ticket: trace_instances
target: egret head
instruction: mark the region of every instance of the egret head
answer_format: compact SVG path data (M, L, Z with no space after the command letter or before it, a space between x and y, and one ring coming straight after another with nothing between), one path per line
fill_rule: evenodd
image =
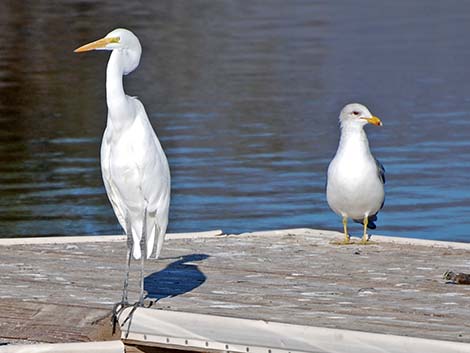
M108 33L105 37L77 48L74 52L83 52L93 50L104 50L119 51L122 58L120 61L123 66L123 73L127 74L131 72L139 65L142 49L138 39L130 30L119 28Z
M382 126L381 120L377 117L372 115L368 109L368 108L361 104L356 103L352 103L345 106L342 110L339 117L340 122L341 126L350 125L363 126L369 123L378 126Z

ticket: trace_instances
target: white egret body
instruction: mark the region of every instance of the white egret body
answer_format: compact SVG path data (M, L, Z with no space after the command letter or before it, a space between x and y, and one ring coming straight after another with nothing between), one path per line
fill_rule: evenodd
M341 136L336 154L330 164L328 169L326 194L328 203L331 209L343 218L343 222L345 238L344 243L349 243L349 235L347 231L347 221L349 217L365 226L362 242L366 243L368 239L367 232L367 227L375 229L376 215L383 205L384 201L384 171L383 167L370 152L367 136L364 130L364 126L369 123L379 126L383 125L380 119L372 115L366 107L360 104L347 104L340 113Z
M141 260L141 302L143 302L143 258L150 258L156 242L156 257L158 258L162 247L168 222L170 195L170 172L166 156L148 118L143 105L137 98L126 95L123 88L123 75L128 74L137 68L141 55L141 46L137 37L131 32L125 29L115 29L103 38L78 48L75 52L94 50L112 50L107 67L106 80L106 98L108 110L107 124L101 147L101 165L103 179L107 194L119 222L128 236L127 270L123 293L123 303L127 303L127 285L131 248L133 257Z

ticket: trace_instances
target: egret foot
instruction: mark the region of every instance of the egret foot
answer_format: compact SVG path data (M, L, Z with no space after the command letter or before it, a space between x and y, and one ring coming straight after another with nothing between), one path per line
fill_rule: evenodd
M121 302L116 303L113 307L112 312L112 319L111 317L112 323L112 333L113 335L116 331L117 324L118 326L119 324L119 317L125 308L129 306L129 304L130 303L121 301Z
M148 305L146 307L145 302L141 302L140 300L131 305L126 306L132 308L129 312L127 316L123 321L121 325L121 327L125 327L124 326L129 320L129 328L132 322L133 315L138 308L150 308L153 304L155 302L151 301L148 301ZM129 330L127 330L126 334L126 338L128 338L129 332Z

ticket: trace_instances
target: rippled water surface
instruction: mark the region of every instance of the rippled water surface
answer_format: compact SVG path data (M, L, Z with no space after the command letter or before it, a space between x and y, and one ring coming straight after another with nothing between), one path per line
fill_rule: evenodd
M140 38L144 51L139 69L124 80L128 94L141 98L166 151L172 172L172 199L169 231L178 232L221 228L228 232L294 227L341 229L340 219L329 210L324 193L326 168L336 149L339 134L336 117L344 104L354 101L363 102L384 121L384 128L367 127L372 148L387 170L386 204L379 216L377 233L397 236L470 241L470 3L461 1L409 1L379 2L371 0L347 1L194 1L172 0L151 2L107 1L4 1L0 2L0 236L69 235L122 233L103 190L99 165L99 146L106 119L104 80L108 52L73 54L73 49L121 26L132 29ZM360 234L358 225L350 230Z

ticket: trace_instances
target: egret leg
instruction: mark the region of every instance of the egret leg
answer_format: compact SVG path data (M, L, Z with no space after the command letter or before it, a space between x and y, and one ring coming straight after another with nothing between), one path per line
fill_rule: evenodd
M147 250L148 252L147 245L147 206L144 211L142 230L142 235L140 243L141 249L141 275L140 280L141 280L139 304L141 306L145 305L144 304L144 260L147 256Z
M121 302L124 306L124 304L128 304L128 293L129 277L130 269L131 255L133 243L132 238L132 233L130 220L127 214L126 219L126 226L127 244L126 267L126 271L123 286L122 298Z
M128 303L128 290L129 278L131 255L133 243L132 240L132 233L130 219L126 213L126 228L127 242L126 269L123 286L121 302L114 305L112 318L113 328L113 335L115 332L116 326L118 322L118 317L119 313L123 310Z
M146 243L147 235L147 206L144 211L143 221L142 228L142 234L140 242L141 253L141 257L140 286L140 293L139 300L134 304L127 317L122 324L123 327L129 320L129 327L130 327L132 319L134 313L138 307L142 307L144 304L144 260L147 256L147 241ZM125 337L127 338L129 334L128 330Z
M367 231L368 221L369 221L367 216L366 216L363 221L363 226L364 224L363 230L364 228L363 235L362 239L360 243L363 244L367 244L368 242L368 236Z

